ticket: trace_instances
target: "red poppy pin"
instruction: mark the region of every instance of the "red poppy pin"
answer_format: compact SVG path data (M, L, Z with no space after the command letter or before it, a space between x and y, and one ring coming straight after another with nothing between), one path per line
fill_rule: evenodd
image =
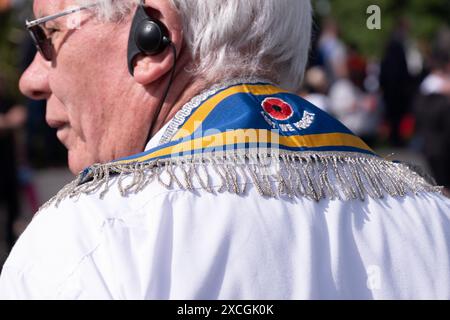
M273 98L266 98L262 103L263 110L269 115L272 119L280 121L284 121L289 119L294 115L294 111L292 107L288 103L281 99L271 97Z

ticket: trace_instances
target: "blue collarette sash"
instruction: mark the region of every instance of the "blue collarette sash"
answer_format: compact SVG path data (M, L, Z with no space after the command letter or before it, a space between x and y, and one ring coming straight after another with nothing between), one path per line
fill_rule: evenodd
M195 105L189 104L182 109L172 121L160 145L142 153L103 164L96 164L83 171L76 180L61 190L47 205L53 202L57 204L65 198L94 193L103 188L100 198L106 194L110 186L110 177L118 175L118 187L122 195L138 192L155 179L168 188L176 184L183 189L194 189L195 181L208 192L227 191L244 195L248 179L251 179L258 192L263 196L277 197L283 195L291 197L302 196L318 201L323 198L358 199L364 200L366 196L379 198L385 195L402 196L409 192L417 193L422 191L437 192L441 190L405 165L385 160L375 154L365 143L342 124L331 116L300 97L267 83L240 83L218 90ZM217 189L211 184L211 169L219 175L223 184ZM268 175L266 169L274 163L280 164L276 173ZM131 175L131 183L123 182ZM235 160L239 157L245 161L239 163ZM198 172L203 167L203 176ZM269 158L269 164L262 162Z
M239 84L224 89L207 98L186 118L170 141L145 152L118 160L116 164L157 161L162 159L211 154L210 153L240 151L246 153L263 149L276 149L280 151L297 152L353 152L374 155L373 151L358 137L338 121L325 112L298 96L270 84L258 83L256 84Z

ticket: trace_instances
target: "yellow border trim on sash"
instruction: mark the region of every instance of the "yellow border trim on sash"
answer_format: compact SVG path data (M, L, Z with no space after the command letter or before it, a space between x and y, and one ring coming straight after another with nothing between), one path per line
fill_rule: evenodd
M232 95L240 93L249 93L255 95L269 95L283 93L287 93L288 91L278 88L272 85L256 85L244 84L227 89L217 94L200 106L192 115L186 122L178 131L175 135L172 140L173 141L192 135L195 131L206 118L213 110L215 106L222 102L225 99Z
M158 157L166 156L172 154L176 155L184 152L224 146L230 146L235 144L250 143L276 143L286 147L310 147L310 148L338 146L354 147L374 153L372 149L358 137L352 134L340 133L316 134L301 136L302 135L288 136L280 136L278 133L263 129L241 129L199 138L179 143L179 144L161 149L145 156L139 158L121 161L116 164L124 164L136 162L143 162Z

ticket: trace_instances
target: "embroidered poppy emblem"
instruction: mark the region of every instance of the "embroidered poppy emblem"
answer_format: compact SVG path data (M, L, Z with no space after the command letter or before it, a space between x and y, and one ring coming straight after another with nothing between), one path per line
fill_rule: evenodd
M286 102L281 99L277 98L266 98L262 103L263 110L272 118L276 120L283 121L290 119L293 116L294 112L293 108Z

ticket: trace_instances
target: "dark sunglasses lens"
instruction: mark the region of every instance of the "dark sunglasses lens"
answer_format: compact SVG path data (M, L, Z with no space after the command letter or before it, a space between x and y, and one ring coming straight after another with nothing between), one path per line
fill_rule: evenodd
M29 27L29 31L31 36L37 47L37 48L41 54L47 61L51 61L52 57L52 46L50 41L47 37L43 29L39 26L34 26L30 28Z

